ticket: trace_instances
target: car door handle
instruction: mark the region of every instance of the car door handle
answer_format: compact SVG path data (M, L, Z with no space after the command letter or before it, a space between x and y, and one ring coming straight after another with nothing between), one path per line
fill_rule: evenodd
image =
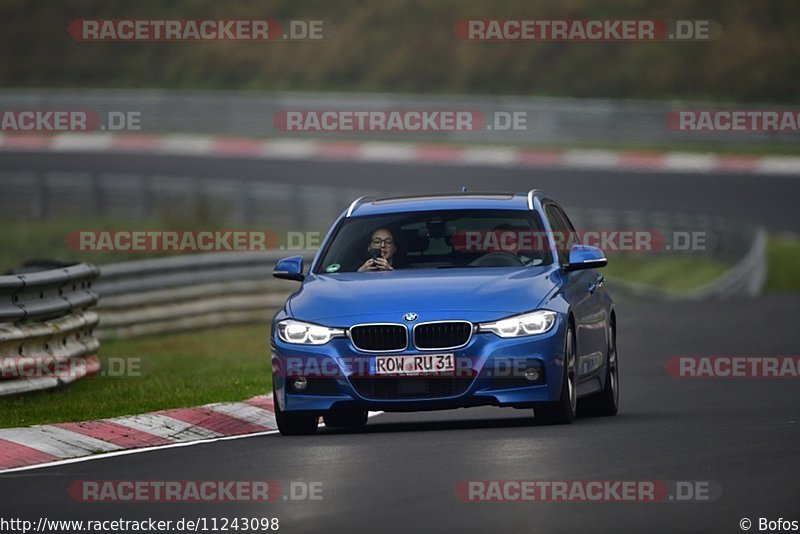
M598 288L603 286L605 279L603 275L598 275L595 283L589 283L588 288L589 294L593 294Z

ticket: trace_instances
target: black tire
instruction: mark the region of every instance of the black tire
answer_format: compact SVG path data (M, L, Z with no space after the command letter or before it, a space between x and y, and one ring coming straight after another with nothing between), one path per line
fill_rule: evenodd
M307 415L287 414L280 409L275 391L273 389L273 399L275 410L275 415L278 428L281 434L286 436L295 435L310 435L316 432L318 425L318 417L313 415Z
M356 428L365 426L368 419L367 411L349 408L347 409L334 409L324 415L324 422L327 427L345 427Z
M593 394L582 399L579 404L579 411L580 415L596 416L613 416L618 413L619 399L619 385L618 360L616 338L616 325L612 323L609 329L609 345L607 349L606 375L604 388L601 392Z
M535 424L551 425L562 424L570 424L575 417L577 401L576 374L576 355L573 330L570 324L565 339L565 354L562 379L561 394L558 401L544 404L534 408Z

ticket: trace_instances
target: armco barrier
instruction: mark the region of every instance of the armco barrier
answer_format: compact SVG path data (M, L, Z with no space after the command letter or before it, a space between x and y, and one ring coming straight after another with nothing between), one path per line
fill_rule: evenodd
M291 285L272 278L272 269L279 258L293 253L270 251L266 252L191 254L115 264L103 266L96 289L102 297L99 310L102 316L100 337L129 337L233 324L261 322L267 324L274 310L281 306L287 294L293 289ZM312 260L313 253L305 252L306 261Z
M725 298L745 296L754 297L760 294L766 281L767 271L767 232L763 227L749 222L705 215L661 212L646 212L626 210L583 209L573 207L566 209L577 229L626 230L646 230L660 233L668 239L678 233L683 234L698 233L702 235L704 246L703 250L680 252L672 251L672 254L684 254L688 257L698 257L732 266L725 274L702 287L686 293L670 293L659 288L616 279L608 283L613 291L634 296L670 300L699 300L713 298ZM648 255L652 258L671 252L660 251ZM610 261L615 261L612 254Z
M94 330L98 322L97 312L88 309L98 301L91 282L100 274L98 268L85 263L68 267L38 272L0 276L0 363L2 370L0 377L0 396L56 387L98 372L101 366L95 356L99 345Z

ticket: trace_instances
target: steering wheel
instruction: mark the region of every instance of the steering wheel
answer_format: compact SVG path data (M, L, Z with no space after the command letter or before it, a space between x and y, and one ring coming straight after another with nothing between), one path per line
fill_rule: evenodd
M524 262L514 253L502 251L494 251L486 254L472 261L469 265L476 267L486 267L525 266Z

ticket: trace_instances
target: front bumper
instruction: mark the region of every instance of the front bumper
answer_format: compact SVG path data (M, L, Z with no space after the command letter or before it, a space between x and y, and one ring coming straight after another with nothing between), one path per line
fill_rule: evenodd
M558 400L561 393L564 359L564 340L567 319L559 314L557 324L545 334L517 338L502 338L491 333L475 333L467 345L455 350L418 350L411 348L391 355L454 354L456 363L455 376L386 378L375 376L370 360L379 354L369 354L358 351L347 338L336 338L321 346L294 345L283 342L273 332L272 341L272 359L273 383L277 401L282 411L323 414L330 410L344 406L373 411L423 411L487 405L525 408ZM425 391L410 397L397 388L398 383L385 381L409 380L433 380ZM536 366L542 371L540 380L531 383L522 378L521 371ZM306 390L297 392L291 384L298 375L306 378Z

